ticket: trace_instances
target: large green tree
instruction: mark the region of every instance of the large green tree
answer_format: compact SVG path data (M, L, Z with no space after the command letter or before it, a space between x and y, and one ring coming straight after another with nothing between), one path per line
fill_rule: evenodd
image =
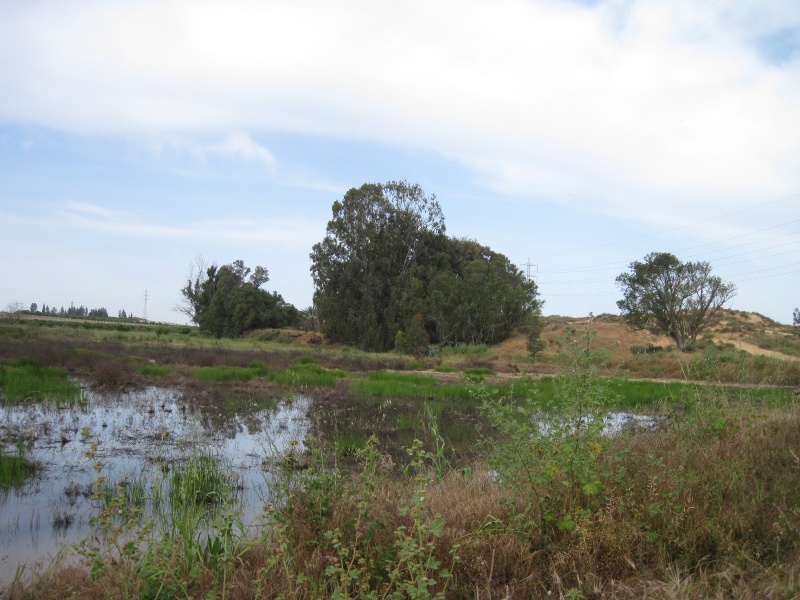
M668 335L673 339L680 350L687 350L694 344L698 335L708 324L714 315L736 292L735 285L723 282L718 276L712 276L709 262L682 262L671 253L651 253L641 262L635 261L630 264L630 272L618 275L616 281L624 296L617 304L627 322L634 327Z
M311 271L316 289L314 299L321 329L330 340L357 345L366 349L384 351L392 348L399 333L418 326L421 318L432 343L493 342L503 339L533 311L538 309L535 284L531 283L503 256L473 241L448 238L445 234L444 216L435 197L426 195L418 185L404 182L391 182L386 184L368 184L349 190L341 201L335 202L325 238L313 247Z
M451 261L449 267L438 271L432 279L425 296L426 313L435 325L435 336L441 343L495 343L507 338L515 327L525 322L529 315L538 313L540 305L536 298L537 292L535 283L526 279L523 273L503 255L472 240L449 239Z
M214 264L206 266L199 261L181 291L182 303L176 308L186 314L203 329L218 337L236 337L249 330L261 328L291 327L296 325L299 319L299 312L276 292L269 292L261 288L269 281L268 270L258 265L252 273L240 259L230 264L219 267Z
M445 231L442 211L434 196L427 196L419 185L402 182L391 182L384 184L367 184L349 190L341 201L334 202L325 238L313 246L311 254L311 271L315 287L314 303L317 308L320 327L327 337L334 341L357 345L369 350L387 350L393 346L395 336L403 320L401 301L405 285L426 244Z

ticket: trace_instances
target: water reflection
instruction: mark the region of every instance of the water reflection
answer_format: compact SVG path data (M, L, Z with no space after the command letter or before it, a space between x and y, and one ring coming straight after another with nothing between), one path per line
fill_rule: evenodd
M244 524L253 523L260 514L268 492L263 465L266 458L287 448L292 439L303 440L309 427L310 398L298 394L278 402L255 398L236 401L199 402L180 389L149 387L143 390L121 393L86 393L86 403L77 406L57 408L45 403L3 406L0 436L8 449L21 440L30 445L30 457L41 466L38 474L23 485L7 490L0 499L0 581L9 582L19 564L50 561L61 548L76 543L89 533L89 520L92 515L92 483L97 475L86 455L92 441L97 443L96 461L104 462L102 473L109 482L123 482L135 476L153 482L173 466L205 449L218 456L230 471L229 477L242 487L241 498Z

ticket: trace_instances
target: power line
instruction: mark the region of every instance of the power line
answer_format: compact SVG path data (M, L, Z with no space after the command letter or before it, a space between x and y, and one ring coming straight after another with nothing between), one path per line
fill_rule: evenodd
M594 272L605 267L609 267L607 270L621 266L627 266L627 263L618 261L582 267L559 269L544 269L538 272L552 274L550 273L589 272ZM677 253L682 253L693 249L753 235L795 223L800 222L800 219L780 224L774 226L716 241L689 247L674 251ZM800 233L800 230L791 232L772 237L765 240L760 240L739 245L731 246L734 248L761 242L773 240ZM730 248L728 248L689 255L686 258L690 258L710 253L723 251ZM797 241L793 241L786 244L797 243ZM771 249L765 248L761 250Z
M707 219L693 223L676 227L658 232L653 233L622 240L571 250L539 255L540 257L554 256L602 248L638 240L645 239L693 227L752 210L787 200L800 197L800 193L798 193L735 211Z

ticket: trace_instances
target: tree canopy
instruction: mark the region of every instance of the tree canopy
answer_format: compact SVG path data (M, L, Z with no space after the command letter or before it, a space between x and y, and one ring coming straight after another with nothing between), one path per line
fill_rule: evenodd
M390 182L385 184L368 184L349 190L341 201L334 202L325 238L313 246L311 271L315 287L314 301L320 328L330 340L381 351L393 348L398 332L418 327L421 319L432 343L491 342L503 339L533 311L538 310L535 284L529 281L502 255L471 240L452 239L445 235L444 215L435 197L426 195L419 185L405 182Z
M241 260L219 267L214 264L206 267L200 259L181 290L183 301L176 308L189 317L203 329L218 337L236 337L251 329L295 326L299 319L299 313L292 304L287 304L277 292L269 292L260 288L269 281L267 269L258 265L252 273Z
M708 324L714 315L736 292L735 286L724 282L717 276L712 276L709 262L682 262L671 253L651 253L646 256L643 262L635 261L630 264L631 273L622 273L615 279L624 296L617 304L627 322L634 327L662 333L670 336L681 350L689 349L695 342L698 335Z

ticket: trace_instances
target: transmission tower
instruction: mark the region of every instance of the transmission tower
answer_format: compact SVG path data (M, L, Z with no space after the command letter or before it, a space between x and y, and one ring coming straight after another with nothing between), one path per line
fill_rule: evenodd
M148 298L149 294L147 289L145 289L143 297L144 301L143 314L143 319L147 321L147 306Z
M536 274L538 274L538 265L532 264L529 257L526 263L525 262L526 270L526 277L529 282L532 278L531 271L532 267L536 269ZM533 275L534 278L537 275Z

